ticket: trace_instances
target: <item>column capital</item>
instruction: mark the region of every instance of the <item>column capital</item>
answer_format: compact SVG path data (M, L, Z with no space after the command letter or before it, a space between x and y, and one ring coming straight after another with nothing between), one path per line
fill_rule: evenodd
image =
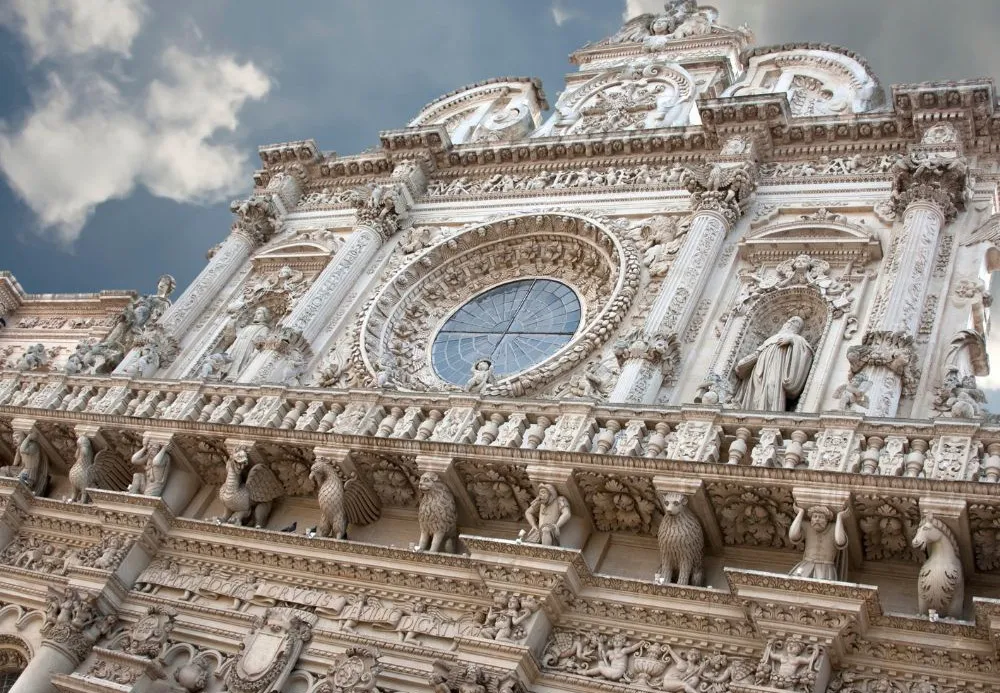
M85 659L95 642L108 632L117 620L116 615L104 613L99 605L99 594L72 587L62 588L49 587L44 621L40 631L44 644L57 649L77 664Z
M903 331L874 330L868 332L863 336L861 344L850 347L847 354L852 377L867 367L884 367L899 376L903 382L904 392L916 386L918 378L917 370L917 356L914 346L914 337Z
M641 327L616 340L613 349L620 366L630 360L643 360L655 366L659 366L665 375L678 365L680 355L680 350L677 336L671 332L660 332L653 334L647 334Z
M356 226L373 229L385 242L399 231L413 202L409 189L403 182L392 182L373 186L369 189L358 190L350 200L356 211Z
M269 196L255 195L247 199L233 201L230 206L230 210L238 216L231 227L233 234L240 235L249 240L252 246L260 246L267 242L274 234L278 227L277 218L277 211Z
M691 194L691 208L694 213L713 213L721 219L727 228L736 224L749 205L755 191L757 178L757 167L753 162L745 160L735 161L720 160L696 167L684 169L681 178L681 182Z
M899 218L915 205L924 204L936 209L946 223L952 221L959 211L963 210L968 196L968 164L957 138L952 129L952 137L926 136L920 145L912 145L906 156L899 160L893 167L893 191L889 200Z

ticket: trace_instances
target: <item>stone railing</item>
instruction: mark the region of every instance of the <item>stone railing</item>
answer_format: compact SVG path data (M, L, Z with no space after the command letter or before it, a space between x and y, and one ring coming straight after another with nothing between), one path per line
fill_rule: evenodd
M963 481L1000 482L1000 427L962 419L915 420L867 418L842 412L771 414L735 411L696 405L682 407L606 406L582 400L499 400L461 393L409 393L381 391L267 387L185 381L161 381L8 372L0 374L0 406L168 421L184 421L406 440L672 460Z

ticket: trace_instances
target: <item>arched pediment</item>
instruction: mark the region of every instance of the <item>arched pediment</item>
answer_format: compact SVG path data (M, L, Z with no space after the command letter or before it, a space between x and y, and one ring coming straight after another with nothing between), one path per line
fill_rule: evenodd
M824 44L788 44L777 46L757 48L743 55L748 68L743 79L725 91L723 97L786 93L793 116L802 117L862 113L873 110L883 103L884 96L878 80L862 57L848 50Z
M332 237L329 246L324 243L295 239L276 246L268 248L254 257L253 262L254 268L260 271L271 271L287 266L293 269L308 273L314 272L325 266L331 256L339 246L339 242Z
M640 58L624 66L609 70L597 75L573 91L565 94L556 105L555 111L545 125L536 132L534 136L546 136L650 129L689 124L690 115L697 93L695 79L682 67L674 63L645 58Z
M452 143L457 144L476 141L497 141L518 139L530 133L541 121L541 114L548 106L538 80L534 78L497 78L474 84L448 93L426 105L408 125L409 127L444 126Z
M862 225L849 222L844 216L819 209L815 214L803 216L796 220L769 225L763 228L753 231L741 240L739 245L741 257L755 263L768 259L775 260L787 259L802 254L821 256L861 266L882 258L881 244L876 236Z

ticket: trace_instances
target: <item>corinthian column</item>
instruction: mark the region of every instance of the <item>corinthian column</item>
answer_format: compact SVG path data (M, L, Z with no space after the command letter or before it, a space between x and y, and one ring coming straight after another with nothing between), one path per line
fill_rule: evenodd
M319 336L367 266L381 247L399 228L413 200L425 184L424 174L416 162L406 161L396 166L389 183L375 186L367 195L359 195L353 200L357 210L356 222L351 234L275 332L266 342L263 349L239 377L239 381L248 383L283 382L297 375L311 355Z
M676 345L689 324L697 302L706 285L727 233L740 218L753 191L755 176L753 166L744 159L735 161L720 160L699 171L686 170L684 181L691 193L692 218L689 229L641 329L619 341L616 351L621 362L621 374L608 400L613 402L650 403L655 400L664 378L676 364L677 359L665 357L664 348L644 348L648 345Z
M892 243L892 255L885 273L862 344L848 350L852 377L859 374L869 382L867 414L874 416L892 417L896 415L901 397L915 384L916 355L913 346L932 270L941 230L964 207L967 167L954 131L947 125L930 130L922 145L912 147L908 155L896 165L891 202L902 225ZM933 135L934 144L926 144L932 132L945 127L950 133Z
M71 673L86 657L97 640L107 633L115 621L115 617L104 614L98 604L99 599L96 594L73 587L58 589L50 587L44 622L41 629L42 643L11 689L11 693L56 693L57 689L50 681L54 675Z

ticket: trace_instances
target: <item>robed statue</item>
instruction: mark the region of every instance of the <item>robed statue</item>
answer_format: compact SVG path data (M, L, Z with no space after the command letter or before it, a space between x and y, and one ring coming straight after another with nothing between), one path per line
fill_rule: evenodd
M252 322L238 329L234 318L229 321L223 331L224 342L229 342L224 352L228 356L230 362L225 380L235 380L239 375L249 364L271 331L270 322L270 311L265 307L261 306L256 309L253 316Z
M773 335L767 339L753 352L738 362L734 371L740 382L735 399L743 409L763 411L786 411L790 401L794 402L802 392L812 364L813 350L807 340L800 334L804 323L801 317L793 316Z

